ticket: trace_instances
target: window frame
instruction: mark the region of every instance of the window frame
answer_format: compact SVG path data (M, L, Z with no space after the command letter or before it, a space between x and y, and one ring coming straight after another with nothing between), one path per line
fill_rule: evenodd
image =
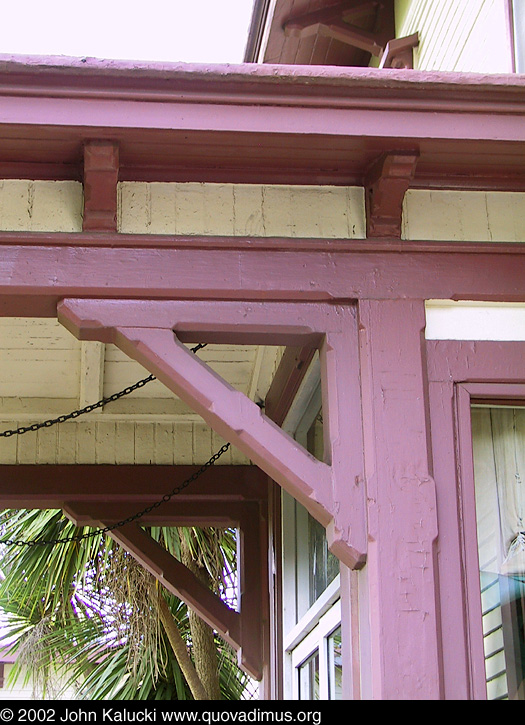
M308 552L308 512L283 490L281 500L282 522L281 540L282 544L282 583L283 621L282 625L283 680L284 699L298 699L299 691L298 669L315 651L316 647L311 644L319 640L319 659L320 671L327 674L320 682L320 699L329 699L327 638L341 625L340 580L339 573L315 601L311 605L309 586L301 586L301 581L309 583L310 575ZM283 425L283 429L306 448L308 432L322 407L322 397L320 363L317 357L313 362L306 378Z
M443 499L439 527L442 539L447 532L454 510L459 536L456 542L442 542L443 565L440 570L443 625L447 616L457 616L459 605L463 614L462 622L454 628L454 641L444 641L444 660L454 657L454 666L448 674L459 680L466 676L469 699L482 700L487 699L483 642L482 615L474 479L474 465L471 420L471 408L472 404L525 406L525 342L458 340L427 340L427 361L432 429L432 443L436 483L452 494L449 477L454 473L446 461L450 460L450 445L454 446L456 502ZM466 662L460 674L458 656L460 647L464 648ZM461 582L456 581L458 568L453 562L458 559Z
M299 700L300 691L299 678L300 667L310 659L317 651L319 655L319 700L329 700L330 694L328 645L330 636L341 626L341 604L339 596L339 584L337 580L337 599L320 616L317 612L315 617L308 617L309 623L317 622L306 635L285 652L290 656L292 675L292 700ZM321 596L311 608L313 610L315 606L323 596ZM329 588L322 594L325 594L331 586Z
M485 382L455 384L459 471L461 471L460 486L463 516L464 561L467 581L468 617L471 644L472 672L480 681L478 686L481 690L481 678L486 698L486 676L484 662L485 653L483 643L481 588L479 576L480 566L479 562L475 492L473 445L471 418L471 407L477 404L492 406L525 407L525 382L512 384ZM479 662L483 665L481 675L479 671Z

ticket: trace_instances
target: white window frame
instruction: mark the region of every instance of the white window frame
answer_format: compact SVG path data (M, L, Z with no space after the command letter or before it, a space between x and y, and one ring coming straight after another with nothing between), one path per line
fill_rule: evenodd
M297 700L299 696L299 668L318 648L320 677L319 688L320 699L329 700L329 669L328 638L341 626L340 579L339 574L311 606L309 589L310 575L308 552L308 512L284 491L282 496L283 598L283 649L284 699ZM294 405L282 428L306 448L307 434L321 407L320 366L316 358L296 398Z
M329 655L329 639L333 632L341 626L341 613L340 598L317 620L309 619L309 623L317 622L310 632L305 636L292 648L286 651L290 661L292 676L292 700L299 700L300 690L299 682L301 665L318 651L319 657L319 700L330 700ZM339 584L337 580L337 595L339 595Z

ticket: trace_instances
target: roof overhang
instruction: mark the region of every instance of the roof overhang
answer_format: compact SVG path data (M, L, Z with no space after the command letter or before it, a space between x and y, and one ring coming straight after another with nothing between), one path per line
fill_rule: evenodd
M523 189L525 160L525 79L521 77L311 66L146 64L84 59L17 57L0 57L0 178L82 179L83 148L86 140L103 139L119 143L119 180L189 181L361 185L372 164L386 152L417 152L418 162L412 186L436 188Z

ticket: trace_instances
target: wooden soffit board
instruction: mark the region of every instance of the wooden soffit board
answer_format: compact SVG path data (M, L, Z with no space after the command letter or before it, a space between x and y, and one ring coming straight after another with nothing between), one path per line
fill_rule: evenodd
M199 66L168 64L148 64L71 59L0 59L0 178L82 178L85 142L102 141L119 144L119 180L213 181L217 182L362 184L368 170L384 153L417 153L419 160L412 187L522 189L525 165L524 80L521 76L484 76L385 69L279 65Z

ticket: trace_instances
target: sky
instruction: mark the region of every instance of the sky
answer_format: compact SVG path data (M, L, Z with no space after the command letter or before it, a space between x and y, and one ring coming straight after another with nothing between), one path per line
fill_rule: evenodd
M147 0L141 3L130 0L90 0L78 3L68 0L19 0L3 3L0 27L0 55L58 55L107 59L202 63L242 63L254 0Z

